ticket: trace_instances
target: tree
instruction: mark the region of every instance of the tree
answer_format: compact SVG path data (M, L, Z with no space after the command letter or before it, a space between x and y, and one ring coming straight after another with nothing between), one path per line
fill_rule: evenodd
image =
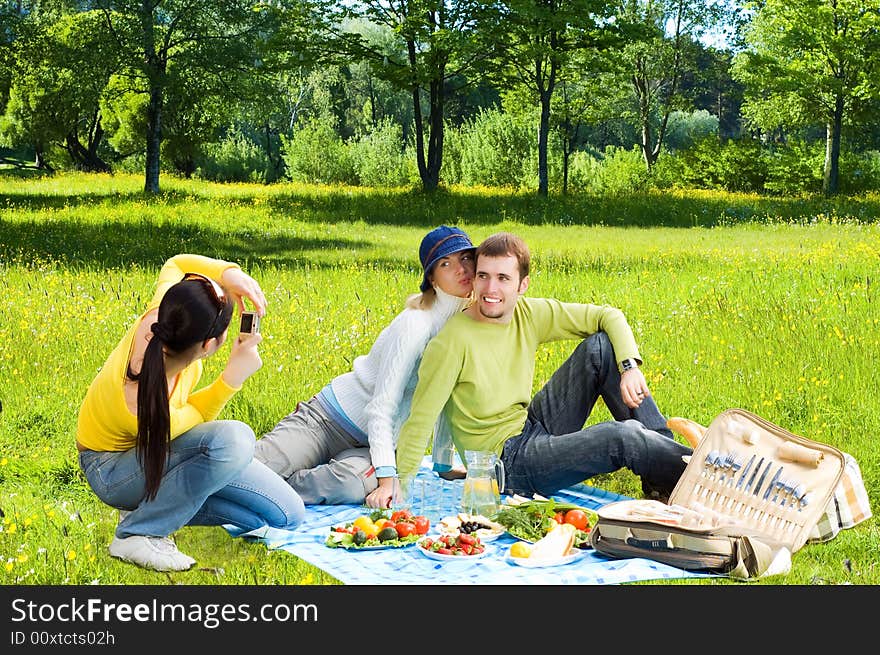
M391 47L378 48L357 34L342 35L336 30L344 51L371 63L376 75L409 92L412 104L417 165L424 192L434 191L439 184L443 153L444 113L447 96L458 92L463 84L468 84L468 75L488 55L477 28L484 11L482 3L469 0L453 2L442 0L358 0L352 4L356 16L388 28L396 37ZM427 126L422 103L423 93L428 97ZM460 81L458 86L451 85L453 80Z
M684 78L696 70L695 56L701 51L697 40L717 25L724 14L724 5L703 0L622 0L618 13L622 22L626 23L635 38L624 47L622 60L636 104L635 120L640 133L639 142L646 168L650 172L661 152L671 112L688 109L688 103L682 92Z
M570 73L569 63L579 50L605 47L613 28L606 22L608 5L602 0L506 0L499 5L499 16L492 31L496 50L495 71L503 86L522 85L527 88L539 105L538 136L538 195L548 196L548 148L552 99L560 78Z
M691 96L695 108L707 110L717 117L719 126L719 137L725 139L739 136L741 129L741 108L743 97L743 85L731 77L731 67L734 54L730 51L710 47L702 48L697 58L697 72L692 85L685 83L683 91Z
M24 21L20 36L13 45L15 63L12 72L9 100L3 121L2 132L13 142L31 144L35 148L38 167L52 169L46 153L51 145L64 149L76 168L88 171L109 171L110 167L99 154L104 138L100 102L103 91L118 62L103 25L100 12L87 11L79 13L54 15L31 14Z
M841 137L844 127L877 120L872 111L880 94L880 0L766 0L755 6L756 14L744 34L747 49L737 55L734 62L734 76L748 87L743 112L750 122L765 130L815 125L817 120L824 123L826 144L823 177L823 191L830 196L838 192Z
M167 95L172 89L169 67L175 66L189 76L201 78L197 87L220 97L234 97L242 92L241 83L251 75L260 75L257 64L265 50L279 45L271 40L278 32L278 26L289 15L287 9L292 3L276 0L271 3L256 3L245 0L98 0L106 21L131 76L130 91L147 95L145 147L145 191L153 194L159 192L160 151L163 135L163 117L167 102Z

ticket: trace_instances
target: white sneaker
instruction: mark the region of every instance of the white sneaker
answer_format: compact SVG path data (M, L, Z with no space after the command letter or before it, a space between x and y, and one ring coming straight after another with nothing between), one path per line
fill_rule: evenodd
M111 556L130 562L145 568L160 571L186 571L196 563L194 559L180 552L170 537L157 537L136 535L125 538L115 537L108 548Z

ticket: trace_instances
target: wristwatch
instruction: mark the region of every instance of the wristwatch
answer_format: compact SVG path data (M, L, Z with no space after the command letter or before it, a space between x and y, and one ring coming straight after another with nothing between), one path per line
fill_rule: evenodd
M638 364L636 360L632 358L628 358L620 362L619 368L621 373L623 373L634 368L638 368Z

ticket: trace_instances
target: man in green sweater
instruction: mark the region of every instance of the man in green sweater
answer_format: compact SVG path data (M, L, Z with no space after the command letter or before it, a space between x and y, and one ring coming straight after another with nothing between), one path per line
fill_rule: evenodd
M429 343L421 361L410 413L400 432L396 454L398 474L405 483L417 473L437 417L446 406L456 448L463 454L466 450L494 451L505 465L505 493L550 495L593 476L626 467L641 477L645 494L667 498L686 467L683 457L693 450L675 441L647 386L634 336L621 310L608 306L568 303L552 299L523 297L529 285L530 253L525 243L513 234L502 232L488 237L476 250L475 302L460 314L454 315ZM581 339L580 344L535 397L531 398L536 354L539 344L561 339ZM583 427L600 395L615 420Z

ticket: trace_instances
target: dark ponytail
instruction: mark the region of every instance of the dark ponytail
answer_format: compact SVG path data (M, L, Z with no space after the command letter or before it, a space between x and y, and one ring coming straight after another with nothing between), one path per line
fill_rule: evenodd
M146 347L140 373L134 374L129 367L128 378L138 381L137 406L138 429L136 451L144 473L146 498L152 501L158 492L169 455L169 444L171 437L170 410L164 353L180 354L211 338L219 336L225 331L230 321L233 308L227 297L218 298L208 279L187 278L173 285L163 297L159 307L158 320L150 327L153 335Z

